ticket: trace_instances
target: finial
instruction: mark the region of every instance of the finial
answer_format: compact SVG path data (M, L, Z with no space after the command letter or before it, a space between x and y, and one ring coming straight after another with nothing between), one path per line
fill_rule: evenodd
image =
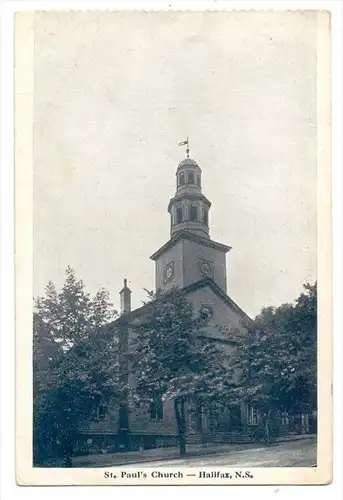
M124 287L127 287L127 280L125 277L124 282Z
M178 146L181 146L186 145L187 147L186 151L187 157L188 158L189 158L189 154L190 150L189 149L189 138L188 136L186 140L179 143L178 142Z

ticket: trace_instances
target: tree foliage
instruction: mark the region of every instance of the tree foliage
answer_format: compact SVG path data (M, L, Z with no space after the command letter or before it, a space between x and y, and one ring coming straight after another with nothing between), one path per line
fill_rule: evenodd
M85 291L83 281L76 278L74 270L68 266L66 273L66 280L59 294L52 282L47 285L45 296L37 299L35 303L36 307L33 318L33 386L34 418L34 461L38 463L47 456L59 450L65 455L69 464L77 432L81 423L87 419L99 404L108 402L110 398L115 398L118 390L117 340L106 328L102 328L115 314L107 292L101 289L93 298Z
M215 343L204 336L203 329L206 323L206 318L195 315L191 304L181 291L174 290L166 295L155 296L151 294L151 300L148 304L148 311L142 323L137 330L137 335L134 345L133 366L136 382L136 395L140 401L151 403L157 396L163 399L172 399L174 403L174 408L178 431L181 455L186 454L186 404L196 398L206 403L216 395L225 392L229 377L229 369L226 363L226 359Z
M317 378L316 374L317 360L317 285L304 284L304 291L296 300L294 304L284 304L276 308L270 307L263 309L244 335L237 332L235 337L236 345L232 361L233 365L241 372L240 385L230 392L230 396L233 401L250 403L267 416L277 409L293 413L305 411L316 407Z

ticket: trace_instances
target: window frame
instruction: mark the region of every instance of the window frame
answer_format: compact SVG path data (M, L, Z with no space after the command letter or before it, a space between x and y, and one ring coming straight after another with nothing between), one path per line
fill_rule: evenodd
M95 422L100 422L107 421L108 419L108 407L105 405L100 404L100 405L97 406L92 413L91 418L92 421ZM100 411L101 407L102 408L104 409L103 416L102 418Z
M164 419L164 408L162 398L158 396L156 396L152 402L151 400L150 407L150 420L155 421L163 421Z
M207 206L204 207L203 218L203 223L204 223L206 227L208 227L209 215L209 211Z
M284 411L281 414L281 425L285 426L289 426L289 416L288 412Z
M176 208L176 224L181 224L184 220L184 214L183 207L180 206ZM180 218L179 216L180 214Z
M187 173L187 184L195 184L195 179L194 172L191 171Z
M251 405L248 405L247 412L247 421L248 425L258 425L258 411L255 406Z
M190 207L190 212L189 214L191 223L192 222L196 222L198 221L199 209L197 205L196 204L192 204ZM195 214L195 219L193 216ZM195 212L194 211L195 209Z

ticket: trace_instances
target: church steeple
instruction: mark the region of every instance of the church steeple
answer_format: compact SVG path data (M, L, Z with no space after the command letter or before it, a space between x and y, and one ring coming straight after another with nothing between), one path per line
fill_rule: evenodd
M188 157L189 151L189 143L188 139L178 145L187 145L186 158L178 165L176 173L176 193L169 203L168 209L171 219L170 239L152 255L151 259L155 261L156 279L156 290L164 292L175 287L181 289L204 280L211 280L226 294L226 254L231 248L227 246L212 240L209 234L209 210L212 204L202 193L201 169L196 161Z
M207 198L202 194L201 187L201 178L202 172L198 164L192 159L187 156L178 166L176 173L176 191L175 195L169 202L168 210L171 216L171 238L181 231L188 231L197 234L202 237L209 238L209 230L208 215L211 204Z

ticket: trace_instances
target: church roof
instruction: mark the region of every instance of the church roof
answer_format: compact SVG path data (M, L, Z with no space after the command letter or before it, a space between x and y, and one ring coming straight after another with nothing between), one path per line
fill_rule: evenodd
M208 238L203 238L200 236L189 231L180 231L174 236L158 250L152 255L149 257L153 260L156 260L163 252L172 246L181 239L188 239L199 243L205 246L214 248L222 251L226 253L231 249L231 247L214 241Z
M184 167L189 166L198 167L200 170L200 168L196 161L190 158L186 158L180 162L178 166L178 169Z
M214 293L245 320L250 324L253 320L211 279L212 278L205 278L197 282L193 283L182 289L183 292L187 294L201 288L210 287ZM126 325L134 328L137 325L136 321L145 316L149 313L150 304L148 303L130 312L124 314L106 326L110 328L118 325ZM204 336L208 336L214 340L231 343L233 341L223 333L219 334L219 332L215 335L209 335L208 332Z

